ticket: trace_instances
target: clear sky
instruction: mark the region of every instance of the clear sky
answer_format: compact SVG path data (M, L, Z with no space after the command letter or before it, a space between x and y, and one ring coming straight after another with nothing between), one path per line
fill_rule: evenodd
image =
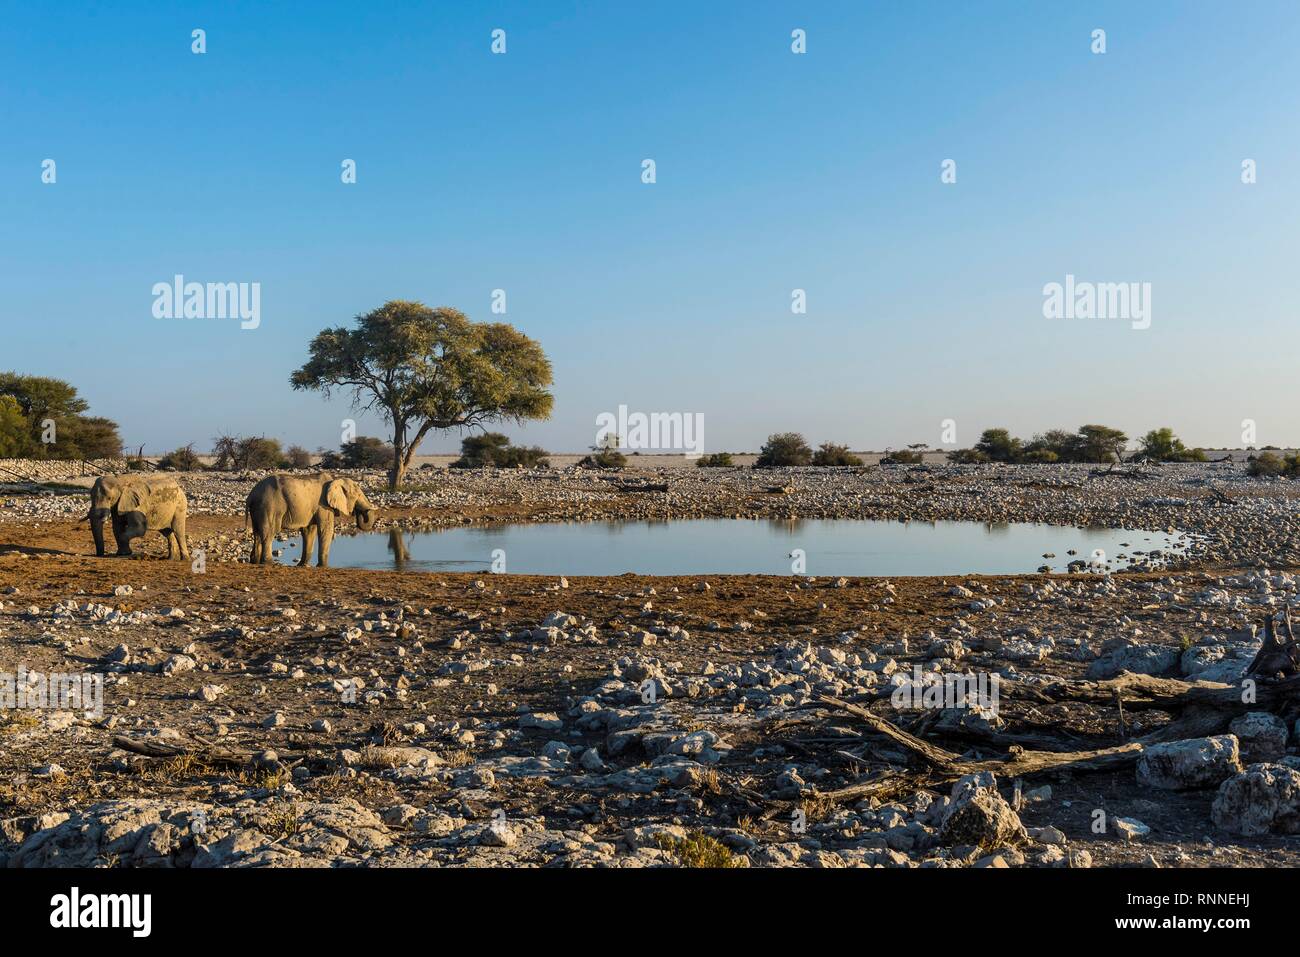
M1241 445L1241 419L1257 420L1259 444L1300 444L1297 374L1300 195L1300 6L1292 0L1239 2L661 2L531 3L4 3L0 35L0 368L70 379L99 413L119 421L126 444L154 453L221 433L266 434L311 447L336 445L349 402L290 390L312 335L396 297L455 307L489 321L492 289L507 290L507 320L541 343L555 365L553 419L508 431L522 442L570 452L592 444L600 411L703 412L706 450L754 450L769 432L791 430L864 449L940 440L940 422L954 418L962 446L996 424L1020 434L1096 421L1138 433L1169 424L1192 444ZM178 273L195 282L260 282L262 324L154 319L152 287ZM1043 287L1070 274L1087 281L1151 283L1151 324L1043 317ZM455 435L427 440L422 452L453 451ZM791 314L793 289L807 290L807 314ZM793 29L807 30L807 54L791 53ZM342 160L356 160L357 183L340 182ZM493 29L506 30L507 53L490 52ZM957 183L939 181L944 159L957 161ZM1258 182L1242 184L1242 160L1256 160ZM207 53L191 53L193 29L206 30ZM40 182L44 159L57 161L57 183ZM641 183L644 158L656 160L657 183ZM1095 28L1106 30L1106 53L1090 52Z

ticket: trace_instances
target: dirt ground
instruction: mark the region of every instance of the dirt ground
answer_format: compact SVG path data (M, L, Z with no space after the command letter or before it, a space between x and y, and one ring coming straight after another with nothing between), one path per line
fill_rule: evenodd
M240 852L241 830L218 863L661 864L691 863L696 844L732 863L963 867L996 848L938 847L924 824L925 797L841 808L817 798L874 770L907 766L908 757L872 741L852 716L807 706L748 708L743 694L673 696L660 704L683 735L715 728L728 746L719 759L647 789L633 775L655 769L652 747L614 752L609 729L571 721L578 705L631 658L654 657L672 689L677 677L772 660L794 642L895 658L902 669L929 658L920 641L946 634L969 614L959 584L994 602L997 631L1096 637L1123 628L1180 641L1239 621L1211 618L1203 606L1151 601L1151 588L1186 594L1223 585L1233 570L1114 575L1110 589L1068 580L1053 600L1026 596L1044 576L819 580L749 576L555 578L250 566L214 560L198 575L186 563L164 561L156 536L136 559L95 558L84 521L0 523L0 671L109 672L102 718L57 723L11 710L0 728L0 818L12 865L28 838L105 802L229 808L267 833L264 818L354 800L386 834L378 851L340 824L342 849L284 843ZM1051 789L1019 808L1030 842L1001 852L1005 863L1055 863L1050 827L1062 832L1064 847L1087 850L1093 866L1292 866L1300 862L1300 840L1285 836L1246 838L1217 831L1211 821L1212 789L1157 792L1138 784L1131 768L1024 782ZM1113 708L1009 701L1001 715L1020 734L1051 733L1077 749L1109 747L1169 720L1145 711L1121 727ZM541 761L557 739L575 755L592 753L592 775L572 774L571 760L544 765L538 773L502 774L504 759ZM191 540L243 535L239 517L199 514L190 521ZM1098 812L1145 823L1151 833L1132 842L1095 826ZM149 757L120 746L129 737L190 745L180 757ZM382 748L417 748L438 756L416 774L398 758L366 759ZM1033 667L1043 677L1080 678L1087 662L1050 656ZM368 690L361 703L343 700L334 683L341 674L359 676ZM557 611L582 623L548 640L535 631ZM963 665L988 670L1017 665L976 648ZM498 822L538 840L492 838ZM788 774L792 768L807 780L791 804ZM556 715L554 726L529 727L528 715ZM792 826L792 806L805 810L806 829ZM166 666L178 656L194 663L181 671ZM976 742L968 755L997 753ZM899 638L911 636L911 654L899 650Z

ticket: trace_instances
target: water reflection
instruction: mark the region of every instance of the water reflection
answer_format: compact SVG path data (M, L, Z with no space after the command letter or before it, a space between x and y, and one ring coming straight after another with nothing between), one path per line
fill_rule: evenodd
M388 550L393 554L393 566L395 570L403 570L411 559L410 551L408 542L401 531L397 527L388 531Z
M1006 522L896 521L796 519L768 520L693 519L672 521L607 523L599 522L455 527L439 531L405 532L395 529L336 538L330 560L335 566L426 571L505 571L518 574L617 575L627 573L666 575L721 574L806 574L811 576L1007 574L1032 573L1044 564L1063 572L1073 556L1087 556L1099 549L1112 558L1125 551L1120 542L1142 542L1142 551L1160 549L1176 552L1188 542L1181 536L1148 531L1075 528Z

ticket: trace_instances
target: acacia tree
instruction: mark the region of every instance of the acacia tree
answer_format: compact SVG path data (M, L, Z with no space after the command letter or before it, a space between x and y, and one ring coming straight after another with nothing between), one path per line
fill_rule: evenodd
M430 308L418 302L395 300L356 318L356 328L338 327L321 331L311 343L309 360L289 379L296 390L320 390L327 397L334 388L352 388L354 408L378 411L392 427L392 464L389 471L389 487L398 489L422 440L429 431L482 426L487 423L549 418L554 397L544 388L552 383L551 366L539 344L505 323L475 323L457 310L446 307Z

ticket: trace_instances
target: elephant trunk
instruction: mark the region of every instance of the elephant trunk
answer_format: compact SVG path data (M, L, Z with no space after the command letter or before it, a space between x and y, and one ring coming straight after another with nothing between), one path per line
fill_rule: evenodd
M357 526L361 531L368 532L372 530L376 519L376 509L370 508L358 507L355 513L355 517Z
M91 507L88 516L97 556L102 558L105 554L104 533L103 525L107 511Z

